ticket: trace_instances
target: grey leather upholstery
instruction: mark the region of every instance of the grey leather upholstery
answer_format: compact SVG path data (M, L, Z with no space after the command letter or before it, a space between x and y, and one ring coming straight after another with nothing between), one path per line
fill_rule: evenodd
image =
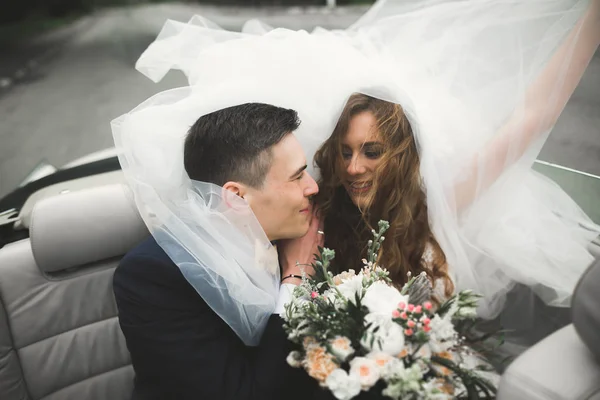
M507 369L502 376L498 396L498 400L600 400L600 247L596 245L591 248L597 260L584 274L575 290L572 307L572 323L547 337L519 356Z
M81 400L130 399L133 384L133 372L125 342L118 324L117 311L112 289L112 276L120 256L149 235L124 185L112 185L67 194L43 200L35 207L31 224L31 238L7 245L0 252L0 399L5 400Z
M140 232L145 232L145 226L136 209L134 203L122 185L109 185L49 198L37 204L33 211L30 232L33 253L37 264L43 272L55 272L122 255L140 241ZM69 251L56 251L67 247Z
M525 352L512 363L502 376L497 399L504 400L600 400L600 367L585 344L580 340L573 326L569 325L549 336Z
M19 400L23 400L30 399L26 387L21 371L21 364L16 350L12 341L12 335L9 329L8 320L4 307L0 303L0 394L2 399Z

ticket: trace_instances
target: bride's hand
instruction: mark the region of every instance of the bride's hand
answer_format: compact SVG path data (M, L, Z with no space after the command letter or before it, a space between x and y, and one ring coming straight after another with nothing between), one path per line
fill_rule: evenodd
M301 276L303 270L309 275L314 272L311 265L315 259L315 254L318 254L318 247L322 247L324 243L323 227L323 223L318 214L316 208L313 212L308 232L300 238L283 240L279 241L278 246L279 259L282 270L282 278L291 275L296 275ZM282 283L289 283L298 284L302 281L297 278L288 278Z

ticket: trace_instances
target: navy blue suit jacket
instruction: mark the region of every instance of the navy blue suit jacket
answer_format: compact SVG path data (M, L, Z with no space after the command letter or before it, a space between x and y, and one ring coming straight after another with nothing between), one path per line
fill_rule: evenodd
M289 367L285 360L292 348L282 328L282 320L277 314L271 317L258 347L247 347L233 331L206 303L186 280L178 268L151 236L127 254L116 269L113 282L115 295L119 313L119 322L126 339L136 376L133 399L138 400L261 400L298 399L307 400L323 396L330 397L302 370Z

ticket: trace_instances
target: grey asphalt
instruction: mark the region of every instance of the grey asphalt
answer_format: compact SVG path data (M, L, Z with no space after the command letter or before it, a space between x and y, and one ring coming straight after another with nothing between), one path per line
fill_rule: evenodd
M344 28L356 20L367 8L362 7L338 8L332 11L324 8L296 9L256 9L222 8L170 3L104 10L81 20L67 31L65 45L51 57L47 57L27 77L0 96L0 197L10 191L43 159L58 166L94 151L111 147L113 143L109 124L112 119L128 111L156 92L185 84L183 76L171 72L160 84L155 84L134 70L134 63L141 53L154 38L167 18L186 21L195 14L202 14L228 29L239 29L247 19L258 18L271 25L299 29L311 29L316 26L328 28ZM598 52L540 155L541 159L591 173L600 176L600 54Z

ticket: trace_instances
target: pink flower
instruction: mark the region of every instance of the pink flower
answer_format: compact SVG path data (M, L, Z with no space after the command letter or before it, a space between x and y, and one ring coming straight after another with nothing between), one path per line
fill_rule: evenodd
M405 319L409 318L408 317L406 312L402 312L400 315L400 318Z
M431 327L428 325L427 325L423 327L423 329L426 333L427 332L431 331Z
M417 313L421 313L422 311L422 306L418 305L420 306L415 307L414 312Z
M406 329L404 332L405 335L408 336L412 336L414 332L413 331L412 329Z
M421 322L425 325L429 325L431 321L428 317L423 317L421 320Z
M404 310L406 308L406 304L404 302L400 302L398 305L398 308L402 310Z
M427 301L423 304L423 305L426 310L431 310L433 306L431 302Z
M400 318L400 314L399 310L393 310L392 313L392 317L395 318Z
M311 294L311 298L314 299L318 297L318 293L313 291Z
M408 306L408 310L409 312L413 312L415 308L416 307L412 304L409 304Z
M415 322L411 320L407 322L407 326L410 328L414 328L416 324L415 323Z

